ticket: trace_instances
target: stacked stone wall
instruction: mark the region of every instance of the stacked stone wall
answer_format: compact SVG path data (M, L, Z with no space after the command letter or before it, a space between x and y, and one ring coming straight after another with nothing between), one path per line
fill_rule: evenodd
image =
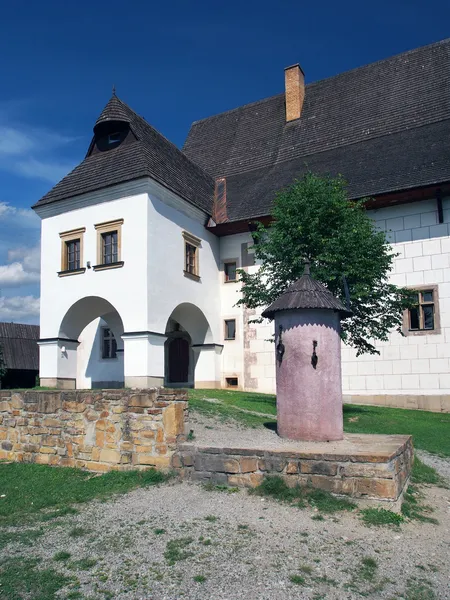
M185 413L187 409L187 396L184 390L155 389L141 390L53 391L0 391L0 460L5 460L81 468L97 472L146 468L150 467L169 468L179 440L184 440Z
M267 475L281 475L290 486L298 484L356 498L396 502L401 495L409 478L412 466L413 452L412 440L410 436L397 436L402 438L395 453L377 452L375 446L372 454L360 452L339 454L333 453L315 453L313 448L309 452L296 451L288 452L284 451L242 448L225 448L201 446L187 443L180 444L178 452L172 458L172 466L178 470L183 478L216 484L240 487L257 487Z

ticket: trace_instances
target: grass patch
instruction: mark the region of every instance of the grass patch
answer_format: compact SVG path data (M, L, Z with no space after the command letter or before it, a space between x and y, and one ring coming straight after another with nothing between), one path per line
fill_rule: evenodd
M136 488L161 483L168 477L159 471L151 469L145 471L109 472L101 476L75 469L32 464L10 463L0 465L1 492L6 496L0 500L0 525L21 525L25 522L36 519L43 520L73 514L76 510L71 505L97 499L106 499L117 493L124 493ZM47 509L53 509L50 513Z
M28 530L16 532L15 530L14 532L2 531L0 529L0 549L1 549L10 543L18 544L31 545L38 538L43 535L44 531L42 530Z
M447 488L448 484L444 478L438 474L436 470L422 462L419 458L415 457L411 475L411 483L436 485L437 486Z
M404 596L405 600L435 600L437 597L434 591L430 585L427 581L416 581L412 578L408 580Z
M94 567L97 563L98 562L96 559L88 558L83 558L70 564L70 568L72 568L80 570L89 570Z
M167 543L166 550L164 553L164 556L167 561L169 565L174 565L176 562L187 559L193 555L193 553L189 551L185 550L193 541L193 538L189 537L185 537L187 538L182 538L171 540Z
M59 551L53 556L53 560L60 562L68 560L71 556L71 553L64 551Z
M36 566L41 562L37 559L17 557L8 559L0 563L0 593L2 600L20 600L24 598L31 598L34 600L56 600L56 596L57 592L70 583L72 579L61 574L52 568L40 569Z
M361 565L359 570L359 574L361 578L372 582L375 577L378 567L377 561L371 557L364 557L361 561Z
M81 527L75 527L70 530L70 531L68 535L72 538L77 538L82 537L86 535L91 532L91 530L87 528Z
M205 517L205 520L209 522L216 522L218 519L218 517L213 515L209 515Z
M270 476L265 478L259 486L249 491L251 493L262 496L267 496L283 502L294 503L301 508L308 505L325 513L332 513L345 510L353 510L356 505L352 502L344 498L339 498L334 496L328 492L308 487L302 487L298 485L294 487L289 487L281 476ZM319 517L322 518L320 514L313 518Z
M155 535L162 535L166 533L166 530L161 528L157 528L153 530L153 531Z
M450 414L372 406L344 405L344 431L352 433L396 434L412 434L416 448L444 456L450 456L450 437L448 433L450 422ZM233 420L249 427L262 427L265 423L276 423L276 400L274 395L246 392L223 390L189 390L189 402L191 408L206 415L224 420ZM274 416L273 419L241 412L239 409L250 410ZM208 402L207 397L220 400L221 404Z
M397 513L381 508L368 508L360 511L361 516L363 521L366 525L383 526L398 526L404 521L404 517Z
M428 515L434 510L426 505L422 504L423 495L421 494L419 490L414 484L410 484L404 495L401 511L403 516L411 520L416 520L429 523L438 524L438 520Z
M193 580L198 583L203 583L208 579L205 576L201 575L197 575L193 577Z
M235 487L229 487L225 485L216 485L211 482L206 482L208 483L203 484L203 489L206 491L216 491L228 493L235 493L239 492L239 488Z
M290 582L296 585L304 585L305 583L305 578L299 575L291 575L289 578Z

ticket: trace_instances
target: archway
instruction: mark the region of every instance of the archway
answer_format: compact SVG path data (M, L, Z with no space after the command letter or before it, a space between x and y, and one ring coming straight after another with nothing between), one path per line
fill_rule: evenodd
M215 381L217 377L216 350L221 347L213 343L211 329L203 312L196 306L190 303L182 303L173 310L167 322L165 333L167 337L165 344L165 386L170 387L194 387L205 381Z
M111 303L103 298L96 296L90 296L81 299L74 303L66 313L60 325L59 338L62 344L67 340L66 345L62 347L61 358L61 370L66 376L69 372L75 380L75 388L85 388L124 387L124 364L122 336L124 332L124 327L119 313Z

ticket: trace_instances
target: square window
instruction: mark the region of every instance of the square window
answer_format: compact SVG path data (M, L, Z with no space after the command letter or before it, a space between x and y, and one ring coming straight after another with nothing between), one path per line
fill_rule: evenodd
M83 263L83 240L86 229L83 226L82 228L74 229L69 231L61 232L59 236L61 240L61 269L58 273L59 277L70 275L80 274L85 272L85 268L82 267Z
M193 235L183 230L182 235L184 239L184 264L183 271L185 276L200 282L199 260L199 256L201 245L201 240Z
M237 267L236 262L225 262L224 265L225 282L233 282L237 280L237 275L236 271Z
M118 262L118 231L111 231L100 234L102 235L102 264L106 265L111 264Z
M236 336L236 323L235 319L231 319L229 320L225 320L225 340L235 340Z
M236 377L226 377L225 379L227 388L228 387L237 387L238 385L238 378Z
M417 334L422 335L428 333L440 333L439 323L438 302L438 289L435 285L434 287L417 290L417 303L406 311L406 315L404 323L404 329L403 331L406 335L411 334Z
M117 357L117 344L113 333L110 329L106 327L102 329L102 359L111 359Z

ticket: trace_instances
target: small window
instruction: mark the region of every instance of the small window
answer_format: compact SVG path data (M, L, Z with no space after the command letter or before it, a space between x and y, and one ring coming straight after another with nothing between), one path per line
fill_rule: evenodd
M238 378L236 377L226 377L225 379L227 388L228 387L237 387L238 385Z
M197 247L194 246L187 242L185 244L185 256L186 260L185 269L186 272L192 275L198 276L196 265L197 262L196 257Z
M433 289L427 290L419 291L417 297L417 304L413 307L409 309L409 331L433 331L435 328L435 305Z
M184 275L190 278L199 281L200 277L199 268L199 253L201 245L201 240L192 235L187 232L183 232L184 244Z
M235 340L236 336L236 323L235 319L231 319L229 320L225 320L225 340Z
M118 231L109 231L101 234L102 238L102 264L106 265L111 264L118 262Z
M440 323L439 304L438 285L427 285L414 289L416 300L412 307L404 311L403 320L403 334L407 336L417 336L435 334L441 333Z
M82 266L83 262L83 241L85 228L80 228L60 233L59 235L61 240L61 269L58 273L58 276L74 275L86 272Z
M235 282L237 279L237 273L236 271L237 267L236 262L228 262L224 263L224 268L225 282Z
M80 269L80 239L73 239L65 242L66 246L66 270L71 271Z
M117 344L113 332L108 328L102 328L102 359L113 359L117 357Z
M123 218L116 220L94 225L97 232L97 264L93 267L94 271L98 271L122 267L124 263L121 258L121 246Z
M120 143L121 139L121 134L117 132L115 133L109 134L107 140L108 138L108 145L112 146L117 144Z

